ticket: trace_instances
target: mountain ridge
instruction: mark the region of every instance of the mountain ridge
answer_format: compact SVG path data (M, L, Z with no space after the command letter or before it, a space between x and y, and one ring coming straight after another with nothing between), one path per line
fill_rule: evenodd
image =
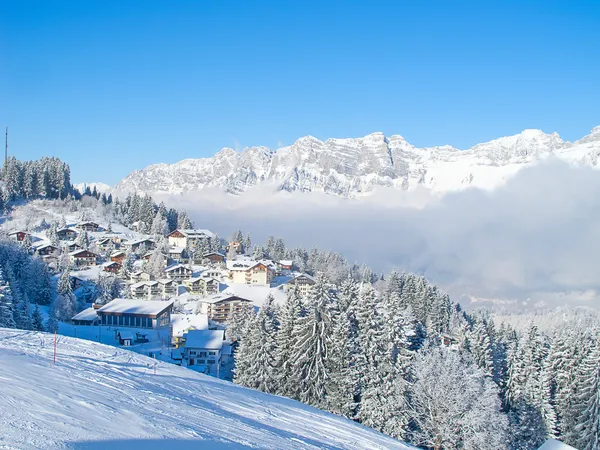
M397 134L387 137L379 131L357 138L332 138L322 141L311 135L299 138L291 145L274 150L264 146L247 147L238 152L228 147L221 149L212 157L185 159L174 164L160 163L132 172L112 189L118 192L133 192L178 194L210 187L219 188L231 194L241 194L250 187L267 182L274 182L278 190L309 192L323 192L344 197L356 197L367 195L378 186L409 190L421 186L440 194L472 187L492 189L500 185L520 169L552 156L569 163L596 167L600 151L600 126L592 128L591 133L574 142L564 141L556 132L548 133L535 129L527 129L516 135L502 137L461 150L448 145L417 148Z

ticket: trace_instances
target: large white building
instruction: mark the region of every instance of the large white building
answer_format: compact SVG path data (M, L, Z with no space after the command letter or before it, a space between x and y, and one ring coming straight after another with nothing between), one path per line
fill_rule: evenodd
M221 356L224 340L224 330L190 330L184 336L184 341L185 339L183 358L185 365L192 369L199 371L218 377L221 364Z
M265 286L270 285L274 275L273 269L263 262L260 262L248 260L235 260L231 261L227 261L227 268L229 272L229 281L234 284L243 284Z
M204 229L176 229L168 235L168 240L169 244L173 247L188 248L193 248L196 244L197 240L202 239L207 241L214 238L216 236L211 231Z

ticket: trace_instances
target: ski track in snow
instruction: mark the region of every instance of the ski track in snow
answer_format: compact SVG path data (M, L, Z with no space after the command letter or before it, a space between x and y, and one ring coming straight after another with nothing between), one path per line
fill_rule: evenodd
M53 364L54 336L44 333L0 329L0 449L82 449L121 448L134 449L175 448L183 450L190 448L217 449L259 448L278 449L407 449L411 447L344 418L326 413L291 400L240 387L184 368L157 361L154 375L155 360L127 351L93 342L58 336L57 364Z

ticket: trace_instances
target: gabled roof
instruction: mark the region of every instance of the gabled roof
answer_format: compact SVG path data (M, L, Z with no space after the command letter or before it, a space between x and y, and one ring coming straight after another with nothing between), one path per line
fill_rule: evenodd
M115 261L109 261L102 264L102 267L109 267L115 265L120 265L120 263Z
M200 299L200 302L213 304L225 301L230 301L239 300L243 301L252 302L251 300L244 298L240 297L237 295L229 293L218 293L220 294L215 294L209 297Z
M92 221L80 221L82 222L78 222L76 226L89 225L99 226L100 225Z
M182 247L173 247L169 249L168 252L169 253L181 254L186 249Z
M48 243L42 243L42 244L36 247L35 248L36 251L40 251L39 250L51 247L51 248L58 249L58 247Z
M156 316L163 312L172 306L173 302L171 301L136 300L122 299L116 299L96 310L101 313L113 313L132 314Z
M215 236L210 230L206 229L177 229L170 233L169 236L175 232L179 232L185 236L189 238L190 237L196 237L205 236L211 238Z
M165 284L169 284L174 283L174 280L170 279L158 279L157 282L164 285Z
M186 341L184 347L207 349L219 350L222 348L224 340L224 330L189 330L184 336Z
M164 269L164 272L170 272L174 270L179 268L183 268L187 270L192 271L190 268L182 264L177 264Z
M16 230L11 232L7 235L11 236L14 235L21 233L22 233L26 234L31 235L31 233L25 230Z
M97 256L96 254L88 250L82 249L80 250L76 250L72 252L69 253L70 256L77 256L82 253L85 252L89 253L95 257Z
M142 281L131 285L132 288L136 289L140 287L144 287L148 286L150 287L154 286L158 284L158 281Z
M123 251L119 251L121 250L117 251L116 251L111 254L110 257L115 257L121 255L121 254L125 255L127 254Z
M282 265L291 266L293 265L293 261L291 260L282 260L278 262Z
M57 233L65 231L70 231L75 233L79 233L77 232L79 231L71 227L65 227L57 229Z
M141 244L147 242L155 243L154 242L154 240L150 238L141 238L143 239L132 240L134 241L129 241L125 242L125 245L134 245Z

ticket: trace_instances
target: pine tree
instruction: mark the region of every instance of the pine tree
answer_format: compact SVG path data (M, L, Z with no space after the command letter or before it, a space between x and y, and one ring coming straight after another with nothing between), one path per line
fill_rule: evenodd
M242 340L236 356L235 377L236 383L269 393L274 393L276 390L276 383L273 364L275 351L275 336L276 332L273 319L271 315L272 312L268 306L261 309L255 319L250 322L247 333Z
M5 328L15 328L16 326L14 319L14 309L12 292L10 287L4 278L4 275L0 267L0 327Z
M38 304L36 304L32 316L32 329L36 331L44 331L45 328L43 323L43 319Z
M576 427L578 433L577 448L581 450L596 450L600 449L600 337L596 341L590 352L581 365L578 375L578 383L581 388L578 394L577 400L581 407L582 412L580 422Z
M244 242L244 246L243 244L244 249L244 253L248 255L251 253L252 249L252 243L250 233L248 233Z
M323 274L318 274L308 302L308 310L306 316L300 317L294 332L294 338L296 342L293 359L299 379L298 384L298 398L301 402L318 407L326 407L326 387L330 378L327 362L331 349L331 340L333 332L333 325L331 319L329 291L328 284Z
M293 350L296 344L294 332L298 321L302 313L302 305L301 298L297 285L287 292L287 299L282 308L279 320L280 324L276 339L276 346L275 357L276 367L275 374L278 394L289 397L294 397L297 387L297 379L294 377L295 373L295 369L292 358Z

